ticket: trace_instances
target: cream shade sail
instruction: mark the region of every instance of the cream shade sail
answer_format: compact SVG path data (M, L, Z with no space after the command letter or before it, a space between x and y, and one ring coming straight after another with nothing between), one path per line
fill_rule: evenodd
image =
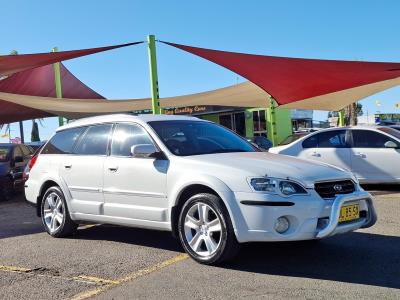
M74 99L62 98L62 99L47 97L30 96L7 93L0 92L0 100L35 109L72 119L95 115L128 112L142 110L151 109L151 101L149 98L130 100L115 100L93 99ZM214 105L238 107L266 107L269 95L255 85L249 82L236 85L206 92L183 96L164 98L160 99L161 106L165 108L170 107L179 107L201 105Z
M76 99L29 96L0 92L0 101L4 101L31 108L44 111L54 115L58 115L71 119L103 114L130 112L151 109L151 102L150 98L123 100L85 99ZM163 108L203 105L228 106L235 107L266 107L270 96L260 88L251 82L245 82L240 84L211 91L182 96L162 98L160 101ZM302 100L280 106L284 108L337 111L354 102L384 90L400 85L400 78L393 79L379 82L315 97Z
M178 107L200 105L214 105L221 106L244 107L266 107L270 96L260 88L251 82L245 82L240 84L206 92L199 93L188 95L164 98L163 97L160 101L162 107Z
M365 85L319 96L306 99L294 102L280 106L280 107L285 108L302 109L319 110L334 111L338 111L350 104L382 91L392 88L396 86L400 85L400 77L397 78L370 84Z
M124 100L85 99L72 99L64 98L60 99L56 98L20 95L0 92L0 99L9 102L23 106L45 111L52 114L61 116L72 119L95 115L127 112L135 110L150 109L151 105L150 99Z

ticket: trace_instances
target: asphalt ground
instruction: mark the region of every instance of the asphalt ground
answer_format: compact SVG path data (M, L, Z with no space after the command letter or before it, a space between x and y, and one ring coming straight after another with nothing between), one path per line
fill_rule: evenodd
M106 225L82 226L74 237L66 239L53 239L43 231L41 222L35 215L35 210L24 202L22 194L7 202L0 202L0 299L130 299L134 298L217 299L221 298L306 299L400 299L400 186L366 186L376 197L375 204L379 219L374 227L316 242L274 243L254 243L245 245L239 255L234 261L218 267L203 266L194 262L184 254L178 242L167 232L163 232Z

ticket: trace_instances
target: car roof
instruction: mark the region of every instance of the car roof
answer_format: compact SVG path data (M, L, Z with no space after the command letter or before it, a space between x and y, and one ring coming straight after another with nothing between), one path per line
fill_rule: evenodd
M162 114L158 115L148 114L137 115L131 114L109 114L111 115L106 115L84 118L73 121L65 125L58 128L57 131L63 130L65 129L78 127L101 123L122 122L129 122L146 123L154 121L174 121L179 120L202 121L206 121L194 117L188 116L168 115Z
M17 145L18 144L8 143L0 143L0 147L13 147Z

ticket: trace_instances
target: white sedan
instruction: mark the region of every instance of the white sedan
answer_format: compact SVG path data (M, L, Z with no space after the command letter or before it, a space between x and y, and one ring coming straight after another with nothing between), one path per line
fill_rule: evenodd
M400 132L392 128L381 126L373 126L367 127L355 126L357 127L333 128L326 129L301 137L292 143L285 145L271 148L269 151L273 153L288 155L323 162L349 170L354 173L361 183L400 183Z

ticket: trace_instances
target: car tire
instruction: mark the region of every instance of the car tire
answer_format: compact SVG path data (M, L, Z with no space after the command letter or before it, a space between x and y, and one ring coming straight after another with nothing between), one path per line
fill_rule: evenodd
M44 227L47 233L53 237L60 238L69 236L73 234L76 230L78 226L70 217L64 194L58 186L52 186L46 190L42 199L41 204L41 219Z
M12 179L11 178L7 178L4 182L1 191L2 189L0 196L0 200L5 201L11 200L15 192Z
M195 260L200 263L210 265L216 265L234 258L240 249L240 245L237 241L229 214L221 199L215 195L206 193L202 193L193 196L184 204L181 210L178 223L178 231L180 241L185 251Z

